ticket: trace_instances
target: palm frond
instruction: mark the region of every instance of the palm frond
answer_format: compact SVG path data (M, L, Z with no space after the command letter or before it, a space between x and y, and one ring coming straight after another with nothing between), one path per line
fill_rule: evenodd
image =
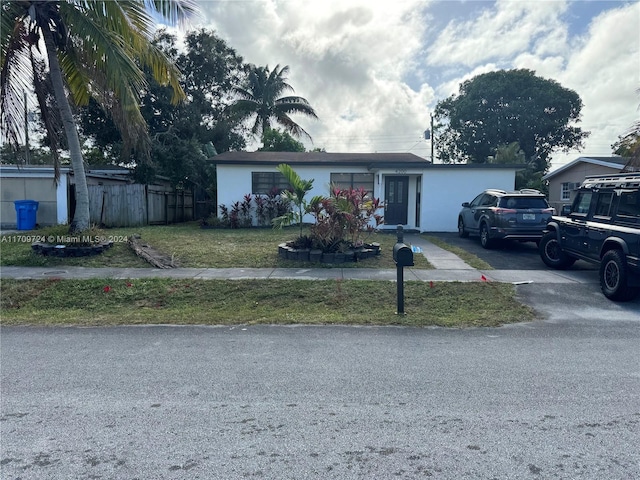
M59 168L60 164L59 149L60 139L63 134L62 130L63 126L60 116L60 112L55 103L55 96L50 78L45 69L46 66L44 61L35 57L31 50L31 61L33 72L34 89L41 114L41 117L46 129L50 150L53 157L54 173L54 179L57 183L60 173Z
M96 16L94 10L81 10L62 2L60 12L66 23L74 26L68 56L76 62L75 65L68 61L63 65L66 78L73 97L77 105L86 105L91 94L87 89L86 83L77 81L80 77L73 70L84 70L90 73L100 71L105 73L106 87L112 90L117 97L131 89L139 91L146 87L146 80L144 74L136 64L133 56L137 42L127 43L121 32L105 29L111 20ZM109 12L118 10L110 8Z
M317 114L306 99L299 97L287 97L278 99L274 107L274 111L276 114L285 113L300 113L312 118L317 119Z
M191 17L200 14L200 10L195 0L152 0L154 1L148 2L156 12L160 13L171 25L182 24Z
M298 138L304 136L313 141L312 137L298 124L291 119L287 114L281 114L276 117L279 124L283 126L285 130L293 136L298 137Z
M164 86L169 85L172 90L172 97L171 102L175 105L184 100L186 95L181 85L181 73L178 69L164 53L161 49L148 42L146 49L140 53L140 61L151 70L154 78L159 84Z
M16 147L19 143L19 139L23 137L24 125L24 94L32 90L31 78L32 72L30 57L30 45L25 40L28 33L26 26L22 21L18 21L12 30L7 43L7 50L3 57L2 69L0 71L0 129L4 138Z

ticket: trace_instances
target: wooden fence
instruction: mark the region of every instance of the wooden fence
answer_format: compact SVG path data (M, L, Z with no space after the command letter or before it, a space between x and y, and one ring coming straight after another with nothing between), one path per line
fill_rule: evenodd
M88 185L89 195L91 223L108 227L126 227L157 224L165 224L189 221L195 218L193 195L191 191L176 190L164 186L133 184L125 184L123 185Z

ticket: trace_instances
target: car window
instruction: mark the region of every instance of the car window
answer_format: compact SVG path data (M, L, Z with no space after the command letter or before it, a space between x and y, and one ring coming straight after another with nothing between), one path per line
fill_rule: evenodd
M617 215L620 217L629 217L629 219L633 219L636 221L640 221L640 191L633 192L622 192L620 196L620 200Z
M598 197L596 204L595 211L594 215L598 216L602 216L609 217L613 198L613 192L605 193L606 192L601 192Z
M548 204L545 198L539 197L506 197L501 199L500 205L502 208L519 209L543 209L548 208Z
M473 199L470 203L470 206L473 207L477 207L479 204L484 194L479 194L478 196Z
M498 199L494 196L489 194L485 194L482 199L480 205L484 207L497 206L497 201Z
M571 213L588 214L591 201L593 193L590 191L582 191L578 193L573 205L574 205Z

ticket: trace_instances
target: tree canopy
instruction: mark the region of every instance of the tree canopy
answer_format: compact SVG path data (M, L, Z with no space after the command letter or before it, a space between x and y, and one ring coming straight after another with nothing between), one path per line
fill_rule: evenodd
M176 46L177 38L162 30L154 37L154 43L176 64L183 74L181 84L186 95L186 101L178 105L171 104L171 91L154 80L147 70L148 87L141 94L141 112L148 125L151 142L150 162L145 162L137 155L128 160L136 165L135 172L138 181L147 181L158 175L169 177L174 185L179 186L191 182L207 188L211 182L212 173L205 160L215 152L242 149L245 145L246 130L240 119L230 116L227 109L231 102L233 86L244 78L246 66L240 56L212 31L202 29L186 33L184 51L179 54ZM102 152L109 152L105 160L115 162L119 161L122 140L108 112L92 103L80 110L82 130Z
M438 122L436 144L438 155L444 162L461 163L486 163L491 156L495 157L498 148L517 142L533 172L543 173L548 170L551 153L557 150L567 151L574 148L582 148L583 140L590 134L573 125L580 121L582 102L576 91L565 88L555 81L536 76L534 71L526 69L496 71L479 75L461 84L459 93L439 102L436 107L434 117Z
M277 129L268 129L263 133L262 138L263 146L257 150L262 151L289 152L305 152L305 145L294 139L291 135L286 132L282 132Z

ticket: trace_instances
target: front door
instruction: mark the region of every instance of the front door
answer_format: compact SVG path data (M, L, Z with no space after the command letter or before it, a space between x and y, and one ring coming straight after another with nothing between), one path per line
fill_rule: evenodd
M408 216L408 196L409 176L385 176L385 214L384 223L387 225L406 225Z

